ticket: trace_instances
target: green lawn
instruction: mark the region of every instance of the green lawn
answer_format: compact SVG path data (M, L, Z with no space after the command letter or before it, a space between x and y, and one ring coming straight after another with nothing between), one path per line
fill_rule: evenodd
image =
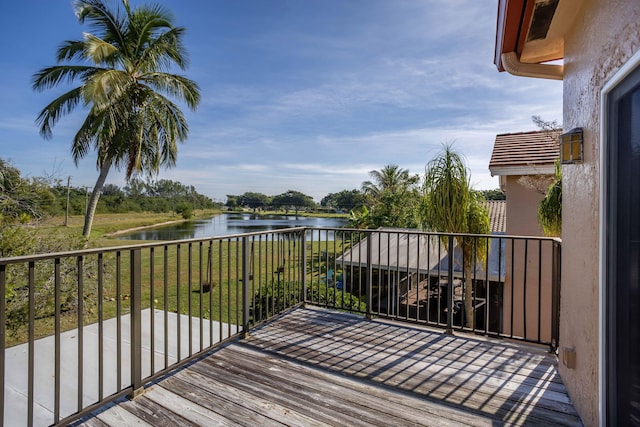
M242 293L241 267L242 251L241 242L222 239L190 243L169 243L141 249L141 304L143 309L151 307L197 317L235 324L242 323L241 297ZM134 242L106 238L103 234L116 230L147 225L172 219L171 215L137 214L97 215L89 246L103 247L107 250L100 259L97 255L87 255L83 261L83 323L87 324L114 317L117 313L126 314L130 308L130 249L117 250L116 246L155 242ZM264 295L277 288L279 283L289 286L300 282L301 266L300 242L292 240L276 242L263 240L248 244L249 275L249 290L252 301L255 294ZM341 253L342 245L318 241L307 244L307 264L306 273L309 286L319 286L327 272L327 259L334 259L333 252ZM64 295L74 306L61 316L61 328L66 330L78 327L77 302L77 275L76 260L67 261L68 285ZM50 335L54 331L53 299L51 295L36 312L36 337ZM61 226L58 219L53 219L43 226L43 232L81 233L82 217L72 217L68 227ZM25 342L28 336L28 328L24 325L7 331L7 346ZM38 287L50 282L53 275L53 262L48 261L39 267L42 271L36 283Z

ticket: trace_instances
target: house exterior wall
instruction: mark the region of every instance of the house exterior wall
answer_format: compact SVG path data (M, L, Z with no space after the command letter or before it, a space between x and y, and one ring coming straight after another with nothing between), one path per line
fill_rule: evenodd
M543 236L543 231L537 220L537 208L543 197L543 195L520 184L521 175L513 175L511 176L506 176L506 185L504 189L507 196L506 234L510 235Z
M560 334L560 360L564 348L574 349L576 356L575 369L569 369L560 362L560 372L575 406L586 425L597 425L599 421L598 369L599 365L599 335L598 324L599 302L598 298L599 282L599 215L600 94L604 85L615 73L640 47L640 7L637 0L586 0L565 39L565 59L563 128L583 127L585 163L563 166L563 187L562 280Z
M534 241L520 240L507 242L505 280L503 290L503 332L533 339L537 338L544 341L551 340L551 331L552 263L552 243L547 241L543 243ZM537 219L537 208L544 195L523 185L519 182L521 175L506 176L506 184L504 188L507 198L506 234L518 236L540 236L544 235ZM513 314L511 309L512 305L513 300ZM526 263L522 262L526 257Z

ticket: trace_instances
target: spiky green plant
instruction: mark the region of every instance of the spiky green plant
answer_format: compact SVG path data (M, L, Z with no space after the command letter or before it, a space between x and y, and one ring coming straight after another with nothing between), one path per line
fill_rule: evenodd
M450 145L445 145L440 153L427 164L424 183L424 193L422 211L422 218L423 228L429 231L455 233L488 234L490 230L490 225L488 211L482 203L483 198L480 193L473 191L470 185L468 169L461 155L454 151ZM474 266L474 259L481 262L487 255L487 245L485 239L479 239L471 237L457 236L455 240L462 250L463 258L465 284L464 288L465 298L466 326L474 329L473 292L472 274ZM448 248L451 260L453 260L453 248Z
M555 177L554 181L550 186L548 192L538 206L538 220L542 227L546 236L560 236L562 228L562 175L560 162L556 160L555 169Z

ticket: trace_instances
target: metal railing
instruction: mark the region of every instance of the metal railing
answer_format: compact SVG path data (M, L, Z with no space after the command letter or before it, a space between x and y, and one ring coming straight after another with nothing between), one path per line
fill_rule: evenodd
M313 231L307 242L308 256L314 261L307 264L306 303L374 316L444 328L451 333L456 330L547 345L555 352L559 331L560 259L561 244L558 239L539 237L429 233L410 230L384 229L370 231L341 229L329 234L324 230Z
M37 425L66 424L123 395L137 396L143 385L200 356L228 340L248 334L251 328L295 307L304 304L445 328L449 333L458 330L545 344L556 350L558 338L560 242L554 239L506 236L427 233L408 230L373 230L298 228L267 232L0 259L0 328L0 425Z

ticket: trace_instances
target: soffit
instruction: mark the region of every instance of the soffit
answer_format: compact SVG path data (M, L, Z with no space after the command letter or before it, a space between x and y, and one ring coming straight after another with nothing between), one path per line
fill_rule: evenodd
M504 71L501 59L502 53L516 52L523 63L542 63L564 58L564 36L571 27L583 0L499 0L498 7L494 62L500 71Z

